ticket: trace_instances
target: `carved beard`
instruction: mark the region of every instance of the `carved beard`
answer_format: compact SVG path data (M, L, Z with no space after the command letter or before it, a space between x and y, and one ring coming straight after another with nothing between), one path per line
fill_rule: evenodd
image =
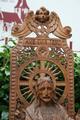
M40 110L41 114L43 118L43 120L53 120L53 107L44 107L46 106L40 108Z
M34 101L31 105L31 106L28 107L26 111L28 114L27 118L26 116L27 119L29 115L29 119L30 120L63 120L63 117L62 119L61 114L64 112L61 112L61 108L58 106L60 105L54 104L55 105L51 104L47 106L46 105L42 106L38 104L35 103L38 101Z
M36 101L37 103L35 108L34 117L35 115L34 119L35 118L34 120L57 120L52 118L55 117L53 116L53 112L55 115L55 108L56 104L52 102L54 104L49 104L48 106L44 105L42 106L38 100Z

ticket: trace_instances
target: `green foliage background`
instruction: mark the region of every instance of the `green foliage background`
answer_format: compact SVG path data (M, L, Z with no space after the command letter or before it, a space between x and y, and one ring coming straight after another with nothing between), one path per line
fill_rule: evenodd
M78 111L76 110L80 109L80 56L79 56L76 54L74 54L74 82L75 96L75 110Z
M13 46L9 46L8 44L2 47L4 50L0 52L0 120L8 120L9 106L9 90L10 74L10 50L12 47ZM75 88L75 110L78 111L76 110L80 109L80 56L79 56L76 54L74 54L74 72ZM14 47L15 44L15 43L16 42L12 41Z
M8 44L1 47L0 48L1 48L0 55L0 120L8 120L9 106L9 89L10 75L10 49L14 46L15 46L16 43L12 40L13 41L10 41L12 45L8 45Z

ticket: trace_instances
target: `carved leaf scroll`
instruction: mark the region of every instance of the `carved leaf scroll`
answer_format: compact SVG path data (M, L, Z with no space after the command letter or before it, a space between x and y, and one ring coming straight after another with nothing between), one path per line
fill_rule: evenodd
M55 12L51 12L51 14L46 8L42 7L42 8L39 9L41 10L36 11L35 15L33 11L31 11L27 14L29 15L26 15L24 20L23 25L17 25L19 24L14 25L14 27L12 29L12 34L15 36L19 37L23 37L28 35L32 32L33 32L38 36L47 36L51 33L60 38L65 39L70 38L71 36L71 28L68 26L63 27L61 23L60 19L56 13Z
M22 24L21 25L17 24L14 25L12 29L12 35L19 38L18 44L17 44L15 48L12 49L11 56L11 71L10 98L11 96L10 103L10 120L24 120L25 118L25 110L27 106L31 104L34 100L35 98L35 94L33 89L36 83L36 82L42 74L45 76L49 76L53 81L54 82L55 96L55 100L56 100L62 104L66 98L68 102L67 108L68 112L72 117L74 114L74 84L73 65L73 59L72 52L68 46L67 43L66 39L71 37L71 28L68 26L63 27L60 20L59 16L53 11L54 12L49 12L46 8L42 7L40 9L35 12L31 11L26 15L24 20ZM34 36L31 39L30 35L33 33L37 34L36 35L35 39ZM52 34L56 37L50 38L50 34Z

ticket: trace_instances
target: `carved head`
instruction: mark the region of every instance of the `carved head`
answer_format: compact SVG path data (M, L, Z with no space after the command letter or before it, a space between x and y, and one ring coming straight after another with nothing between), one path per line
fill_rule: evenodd
M37 95L40 100L46 103L50 102L52 100L53 94L53 87L54 85L52 80L48 77L42 77L44 78L40 78L37 83L37 89L36 87L37 93Z
M37 10L36 12L35 19L40 22L43 23L47 22L49 19L49 12L46 8L42 7L41 6L40 10Z

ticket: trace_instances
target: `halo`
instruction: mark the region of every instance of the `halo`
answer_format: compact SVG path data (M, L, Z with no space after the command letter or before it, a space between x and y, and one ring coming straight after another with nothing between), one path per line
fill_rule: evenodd
M66 90L65 81L66 83L66 78L63 76L65 76L64 73L65 73L64 69L62 70L60 69L58 65L57 65L51 61L45 60L34 60L36 61L32 61L27 65L23 67L25 68L21 70L19 74L20 74L19 80L19 84L20 94L24 100L28 102L29 103L31 103L35 98L34 89L33 89L35 85L37 80L42 76L49 76L52 80L54 84L53 88L55 91L56 96L57 100L61 101L61 98L62 100L65 96Z

